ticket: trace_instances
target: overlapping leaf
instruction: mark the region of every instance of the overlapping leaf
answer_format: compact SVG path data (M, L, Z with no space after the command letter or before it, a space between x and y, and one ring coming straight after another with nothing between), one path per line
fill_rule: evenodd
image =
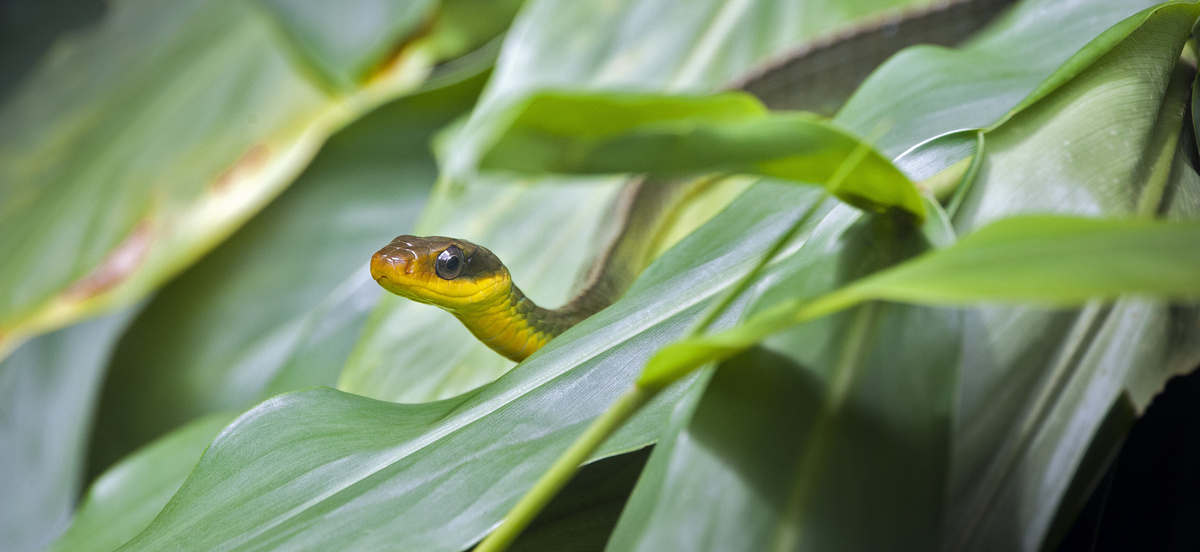
M437 60L458 55L473 44L459 35L456 54L436 31L462 34L460 26L444 22L427 35L406 36L432 14L433 4L403 12L404 19L371 20L370 46L345 59L335 33L354 35L364 28L326 30L317 41L311 21L285 17L296 5L274 1L270 10L234 0L178 3L130 2L117 3L93 31L60 44L0 111L0 256L7 261L0 266L0 344L6 350L23 337L144 295L218 242L293 180L330 133L382 101L416 88ZM360 80L335 95L314 75L330 68L312 69L304 64L316 58L348 63ZM306 37L297 43L280 38L289 28ZM356 7L386 7L386 2L363 0Z
M201 548L232 545L367 549L383 545L431 550L452 550L464 547L487 532L537 476L596 414L629 385L642 363L658 347L677 336L713 296L734 283L745 268L713 272L711 266L744 267L799 216L796 209L819 196L810 190L775 185L757 188L661 259L622 301L568 331L515 370L475 392L441 402L416 405L382 403L329 390L315 390L286 394L268 401L234 423L219 437L171 504L149 529L130 544L129 549L155 549L168 542ZM604 446L604 455L652 443L682 386L663 395ZM743 239L748 235L761 237L749 248Z
M429 143L435 132L471 107L483 80L478 76L452 87L436 89L392 102L336 134L292 187L219 248L162 290L130 328L116 351L97 420L93 465L101 469L136 447L185 422L210 412L245 409L278 392L323 384L333 385L380 291L364 268L371 254L398 233L410 231L437 175Z
M746 173L794 180L806 183L824 183L830 192L847 202L871 210L903 209L919 220L925 216L919 193L896 168L867 144L821 118L803 113L768 113L761 104L748 95L732 93L708 97L668 97L644 95L542 93L533 96L481 159L480 168L555 173L643 173L666 176L712 173Z
M558 89L709 93L724 87L767 61L868 20L886 10L918 9L929 1L886 1L846 7L843 3L809 3L801 10L791 2L738 3L721 0L686 4L621 2L607 5L559 0L530 1L508 35L500 59L479 107L465 126L446 140L443 168L448 180L436 192L417 233L456 236L487 246L504 259L521 289L542 306L555 306L566 301L595 252L612 230L599 224L617 191L615 180L544 178L534 180L472 175L480 157L516 113L515 108L538 91ZM389 297L381 302L339 384L340 389L377 398L410 402L449 397L494 379L512 365L476 342L456 321L433 308ZM692 204L698 207L683 215L682 228L693 228L723 206L743 185L721 186ZM741 40L748 33L757 39Z
M961 329L924 345L912 335L934 330L875 326L869 344L894 342L885 371L861 360L844 388L824 378L822 352L848 340L838 318L862 316L851 312L787 330L766 341L769 350L784 353L782 362L753 351L728 363L744 370L749 357L766 372L802 371L790 389L819 394L825 409L841 395L841 407L827 417L837 436L805 429L806 415L799 415L801 431L757 417L763 407L776 412L798 408L727 376L725 389L714 387L705 399L719 404L676 421L681 432L660 445L615 534L610 550L701 547L700 542L722 542L730 549L988 548L992 547L1036 549L1045 537L1090 437L1118 392L1140 380L1143 393L1175 370L1195 364L1195 335L1190 310L1169 310L1159 304L1123 300L1109 312L1090 308L1071 334L1075 314L1011 308L966 310ZM987 136L1001 143L997 158L1018 149L1024 156L1002 170L984 165L982 180L970 191L960 229L968 231L995 218L1022 211L1095 214L1099 201L1105 214L1129 216L1138 200L1139 162L1156 156L1150 131L1158 124L1160 98L1194 7L1170 7L1125 24L1108 43L1115 53L1090 52L1095 65L1070 68L1062 90L1042 91L1047 98ZM1082 282L1118 284L1133 265L1145 276L1189 275L1177 257L1160 258L1158 266L1107 263L1113 242L1077 234L1099 257L1073 268ZM1146 250L1126 242L1127 262L1161 246L1182 252L1195 223L1161 227L1151 222L1054 220L1050 226L1071 225L1142 232ZM1173 210L1191 211L1180 203L1195 202L1194 174L1179 151L1169 187ZM752 320L697 356L727 355L759 341L767 332ZM1146 88L1136 91L1103 85L1108 78L1131 85L1110 55L1148 56L1153 62L1123 60L1139 66ZM1047 292L1023 275L994 288L995 264L976 289L979 299L1024 285L1030 299ZM921 458L936 465L947 454L928 447L951 449L950 475L921 479L920 463L891 462L892 458ZM738 459L752 443L784 449L774 465ZM829 530L862 520L907 520L909 525L863 532ZM932 366L922 355L946 353L961 338L964 348L960 361L949 357L939 375L923 372ZM959 245L970 247L995 235L1040 230L1011 220ZM1058 117L1073 122L1039 140L1028 140L1033 122ZM1025 242L1044 251L1061 270L1071 260L1049 250L1066 245L1047 239ZM1088 89L1112 110L1105 117L1076 104ZM960 372L957 412L948 411L944 383ZM946 492L921 501L918 490L897 487L910 479ZM1053 278L1045 286L1078 301L1085 291ZM909 78L939 86L940 72L909 67ZM1110 120L1137 121L1137 132L1116 134L1103 130ZM1160 291L1184 297L1195 296L1186 276ZM1105 136L1086 145L1098 150L1082 157L1073 136ZM812 273L802 270L788 280L791 289L814 283ZM716 487L706 500L696 500L696 480ZM797 513L790 502L798 497L822 506ZM765 308L789 297L774 290L758 302ZM916 393L927 403L904 408L900 397ZM1115 156L1104 144L1143 144ZM1044 167L1078 167L1046 177ZM1162 240L1148 235L1162 231L1185 241ZM866 86L895 91L878 77ZM1109 290L1154 291L1144 287L1119 285ZM1164 125L1159 133L1179 132L1179 123ZM1123 93L1143 98L1139 102L1115 100ZM1082 332L1105 319L1093 338ZM875 436L863 449L852 445L865 436ZM1064 381L1068 382L1057 402L1049 399ZM922 426L933 441L914 439ZM1004 140L1024 130L1023 140ZM861 423L887 424L887 431ZM909 273L921 287L925 277ZM1133 190L1112 193L1121 184ZM1038 262L1020 266L1037 271ZM959 277L956 286L973 284ZM777 482L771 488L754 482ZM864 477L873 485L856 485Z

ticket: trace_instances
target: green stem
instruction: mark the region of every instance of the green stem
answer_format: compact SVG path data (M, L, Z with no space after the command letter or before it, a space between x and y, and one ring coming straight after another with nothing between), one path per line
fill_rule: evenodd
M475 552L499 552L507 549L521 533L570 480L582 465L609 436L644 405L657 394L657 390L634 387L622 395L605 413L598 417L521 499L508 514L502 524L476 547Z
M685 339L698 337L707 331L715 320L739 297L744 293L766 265L774 259L816 212L830 193L835 193L852 171L871 150L865 141L860 141L857 145L838 166L823 187L825 193L815 199L808 209L792 226L788 231L777 240L766 254L759 258L754 267L742 277L732 289L724 295L720 301L711 308L689 332Z
M730 304L743 294L760 274L763 268L781 252L792 240L799 230L805 226L828 197L828 192L817 197L801 217L774 243L769 251L758 259L752 269L748 272L736 283L734 287L724 294L719 302L713 305L687 335L684 339L695 338L706 332L717 318L726 311Z

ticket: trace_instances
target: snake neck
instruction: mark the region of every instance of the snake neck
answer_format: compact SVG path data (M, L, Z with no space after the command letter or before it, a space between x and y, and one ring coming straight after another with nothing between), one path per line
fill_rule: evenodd
M474 305L468 310L458 310L455 314L477 339L507 358L519 362L574 325L609 306L626 291L649 261L664 227L664 216L698 186L694 183L684 181L647 183L639 182L624 189L616 205L617 222L614 226L615 234L586 275L582 288L568 303L557 309L548 309L538 306L510 281L510 291L487 303Z
M495 302L467 311L459 311L454 314L474 336L490 348L509 359L519 362L574 325L602 309L610 302L592 293L582 293L560 309L548 309L538 306L515 285L511 285L509 293L501 295Z

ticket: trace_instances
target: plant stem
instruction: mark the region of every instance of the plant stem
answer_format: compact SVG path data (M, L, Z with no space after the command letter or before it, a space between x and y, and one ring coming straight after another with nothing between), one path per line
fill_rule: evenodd
M558 493L578 470L580 465L613 433L628 419L657 394L657 390L635 387L624 393L604 414L597 418L520 500L513 508L499 527L489 535L475 548L475 552L499 552L507 549L520 534Z
M829 196L827 192L817 197L801 217L774 243L769 251L757 260L755 266L738 281L735 286L722 296L721 300L708 310L698 323L694 325L685 338L693 338L699 336L708 330L717 317L724 313L732 302L742 295L755 279L760 275L763 268L782 251L785 246L790 243L799 230L803 228Z

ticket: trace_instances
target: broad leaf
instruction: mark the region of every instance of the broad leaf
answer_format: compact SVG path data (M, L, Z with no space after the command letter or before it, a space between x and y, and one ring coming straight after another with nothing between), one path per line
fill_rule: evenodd
M611 219L606 212L617 193L615 180L543 178L535 180L471 175L484 148L515 115L514 108L538 91L564 89L707 93L726 87L761 65L838 32L868 22L884 10L919 9L926 1L880 1L847 7L842 2L810 3L800 12L792 2L743 3L713 0L699 4L662 2L605 4L558 0L530 1L508 34L496 68L481 103L461 130L447 136L442 150L444 182L435 192L417 233L456 236L484 245L498 254L513 273L514 280L537 304L553 308L565 302L610 231L601 221ZM351 358L338 388L376 398L409 402L450 397L495 379L513 365L475 341L457 321L437 309L386 296L369 322L362 343ZM683 230L693 228L724 206L745 184L719 185L683 213ZM678 231L666 241L677 241L684 231Z
M759 186L651 266L626 298L563 334L513 371L479 390L445 401L416 405L383 403L324 389L285 394L261 405L233 424L218 438L163 514L128 549L156 549L168 542L199 548L229 545L369 549L383 545L426 550L457 550L482 537L587 423L628 387L642 363L655 349L678 336L714 296L735 283L751 260L798 218L800 210L818 196L808 190L776 184ZM662 395L603 447L601 457L654 442L683 384ZM733 267L716 273L709 266Z
M429 144L435 132L471 107L482 82L478 76L452 87L437 89L397 100L372 112L332 137L311 165L288 190L217 249L162 290L129 329L116 352L96 423L93 468L104 468L134 448L200 415L225 410L241 411L274 394L303 387L334 384L380 291L364 266L372 253L397 234L411 230L437 175Z
M438 29L457 32L452 22L437 26L428 35L405 35L427 16L427 10L405 10L406 20L374 21L370 48L344 60L332 35L355 36L362 28L330 27L315 41L314 21L283 17L291 4L275 2L271 11L247 2L225 0L169 3L138 1L115 3L93 31L61 43L0 109L0 257L6 260L0 269L0 353L29 335L141 297L208 250L283 189L307 163L328 135L371 108L418 86L438 60L462 54L473 43L461 40L454 55L439 41ZM315 59L345 61L363 79L335 94L315 75L324 72L305 64ZM297 56L295 43L283 38L291 30L306 37L303 50L313 56Z
M1092 0L1086 1L1026 0L962 48L953 49L931 46L919 46L903 50L873 73L838 112L837 121L851 130L876 139L875 143L883 153L894 156L921 142L949 132L991 126L1028 99L1052 74L1059 84L1087 66L1122 39L1138 21L1126 20L1121 28L1097 38L1103 31L1155 3L1149 0Z
M808 485L822 486L844 467L884 459L881 465L863 465L817 507L799 519L783 515L789 497L782 482L797 482L797 463L767 458L788 457L790 446L829 451L815 442L791 440L792 433L760 419L760 408L796 411L784 398L775 401L751 373L743 384L730 369L725 389L713 388L708 394L727 397L706 416L701 412L676 419L678 429L668 433L654 455L609 548L615 550L679 546L698 549L700 542L722 542L734 549L748 542L769 546L787 542L762 536L798 530L797 548L827 549L898 548L1039 548L1079 462L1091 433L1109 411L1108 407L1123 387L1147 397L1169 374L1196 363L1195 310L1124 300L1110 311L1089 309L1073 333L1069 333L1074 314L1012 308L971 309L964 312L960 384L949 436L941 452L895 440L920 419L920 407L868 418L887 422L892 431L868 433L869 448L819 463L827 469L810 472ZM968 193L969 202L979 193L992 193L996 210L979 209L992 204L980 201L963 229L968 231L1005 214L1023 211L1093 213L1095 202L1080 201L1093 187L1106 186L1110 193L1093 195L1108 215L1128 216L1140 198L1110 192L1119 184L1137 189L1136 162L1159 153L1153 149L1101 150L1080 158L1070 135L1027 142L1010 140L1006 149L1021 148L1025 156L1006 171L988 170ZM1143 74L1151 96L1160 94L1177 50L1154 39L1185 36L1192 8L1171 7L1165 16L1149 12L1119 28L1107 44L1130 55L1160 51L1155 71ZM840 314L768 336L767 350L785 352L784 367L806 373L822 363L822 344L839 342L844 334L830 329L831 322L852 314ZM1079 23L1078 30L1107 17L1096 5L1028 5L1017 11L1027 22L1006 32L1010 41L1037 43L1038 37L1022 37L1057 17ZM950 475L924 484L945 491L924 501L894 487L912 479L914 471L899 473L889 459L924 455L932 464L948 456ZM941 378L915 378L896 383L889 393L866 402L852 403L843 411L847 420L863 420L864 412L901 405L904 398L918 392L935 404ZM1086 145L1092 148L1121 143L1163 143L1144 134L1103 131L1108 120L1131 120L1130 114L1116 109L1109 115L1075 112L1074 132L1103 139ZM1173 216L1193 216L1196 199L1195 172L1184 163L1182 145L1167 190ZM919 115L901 129L919 140L955 128L909 107L920 98L909 98L891 113ZM766 309L790 298L784 290L806 290L829 273L809 268L770 290L758 304ZM1105 94L1147 94L1146 87L1137 91L1106 88L1077 66L1058 81L1078 96L1099 88ZM922 351L902 340L889 353L900 365L860 380L876 384L914 372L903 367L905 355ZM1193 223L1171 226L1132 221L1069 221L1065 224L1127 226L1194 233ZM761 340L768 329L696 354L696 361L739 350ZM914 519L911 526L867 532L836 530L864 520ZM1147 134L1159 118L1159 101L1143 99L1132 109L1142 114L1135 128ZM912 78L934 88L955 82L956 74L942 75L936 68L920 71L911 66ZM1035 177L1046 165L1046 158L1087 173L1070 179ZM1074 102L1053 102L1058 91L1042 91L1049 98L1031 107L1044 115L1070 110ZM773 365L768 354L751 351L726 363L751 372L746 361L761 367ZM986 527L965 544L957 533L966 514ZM1036 79L1014 98L1004 100L1003 86L996 100L1008 104L994 112L999 116L1034 89ZM827 405L836 391L801 379L794 392L815 388ZM996 135L1030 129L1030 118L989 133ZM854 480L889 473L873 487L855 488ZM990 87L1005 65L979 64L979 72L995 66L998 73L988 78L972 77ZM713 494L699 499L694 493L697 480L716 487ZM864 87L880 86L894 98L898 87L876 77ZM923 350L944 353L955 340L952 336ZM1077 190L1072 197L1046 191L1046 183ZM1050 51L1042 47L1039 54L1065 60L1074 50ZM955 119L954 125L987 125L993 121ZM1107 52L1089 53L1102 71ZM1098 276L1080 265L1078 275L1089 281ZM1109 78L1128 75L1111 62ZM850 431L835 438L851 442L862 437ZM936 423L944 418L934 409L925 420ZM1052 400L1060 382L1069 382L1057 401ZM966 139L967 155L975 151L973 134ZM1053 242L1026 244L1032 248L1057 247ZM1105 249L1093 268L1106 267ZM882 116L878 114L860 119L875 125ZM752 330L754 321L725 335ZM1111 99L1108 106L1123 106L1134 102ZM747 449L758 451L757 457L741 460ZM1169 122L1158 133L1179 132ZM943 168L963 157L945 156ZM1119 282L1116 273L1107 283L1122 286L1133 282ZM784 386L782 374L771 381L774 387ZM1028 194L1014 193L1027 181ZM873 536L889 540L866 545ZM812 299L802 291L794 300ZM929 513L944 520L930 523ZM1042 292L1031 285L1030 297ZM1170 264L1167 278L1179 267ZM1140 30L1144 21L1154 30ZM1135 258L1144 252L1127 250Z

